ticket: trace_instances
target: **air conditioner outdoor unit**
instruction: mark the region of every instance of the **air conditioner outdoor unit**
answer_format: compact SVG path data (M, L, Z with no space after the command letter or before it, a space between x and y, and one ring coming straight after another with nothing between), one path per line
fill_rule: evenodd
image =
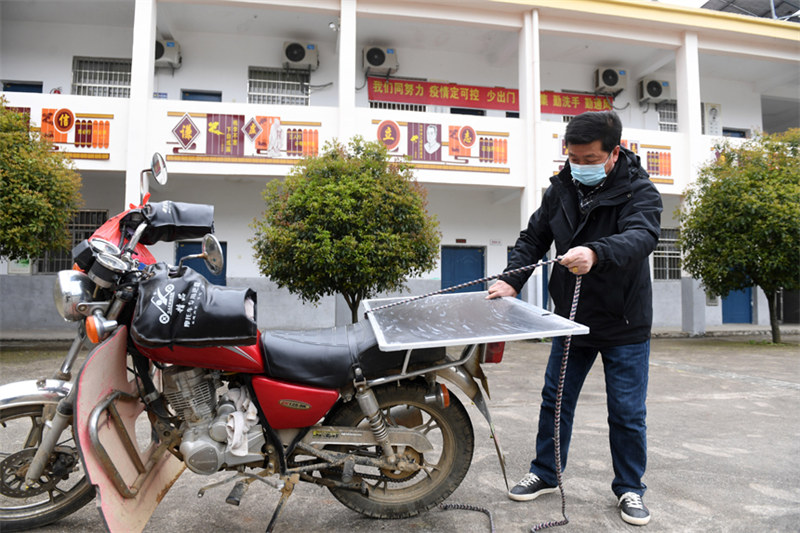
M604 68L597 68L594 73L594 88L595 92L603 94L614 94L624 89L627 82L627 75L625 69L615 68Z
M399 67L398 58L396 49L383 47L369 46L362 49L362 69L370 74L381 75L387 75L395 73Z
M155 44L155 67L162 67L179 68L182 63L182 58L180 50L180 46L178 42L171 40L162 40L158 39Z
M641 78L638 83L638 97L640 103L649 102L654 103L658 103L663 101L672 99L670 83L667 81L648 78Z
M318 49L316 44L311 43L289 42L284 42L283 49L283 63L284 68L288 68L308 70L316 70L319 65Z

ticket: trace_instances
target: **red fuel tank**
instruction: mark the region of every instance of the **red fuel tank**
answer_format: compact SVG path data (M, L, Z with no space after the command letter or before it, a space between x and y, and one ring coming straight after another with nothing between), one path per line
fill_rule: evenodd
M271 427L275 429L298 428L311 426L321 419L330 409L339 397L338 391L330 389L324 389L288 383L261 376L252 378L252 385L260 405Z
M174 345L170 347L145 347L137 344L136 347L148 358L156 361L178 365L247 373L264 373L263 359L258 344L243 346L215 346L195 347Z

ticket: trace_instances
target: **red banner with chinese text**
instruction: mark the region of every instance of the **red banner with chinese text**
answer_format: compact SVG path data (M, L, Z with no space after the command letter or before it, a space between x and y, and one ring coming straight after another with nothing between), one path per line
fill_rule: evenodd
M577 115L589 111L601 111L612 110L612 97L598 95L565 93L546 91L540 93L541 114Z
M368 77L368 98L372 101L455 107L518 111L518 90L499 87L484 87L419 81L407 80L399 80Z
M368 81L368 100L410 104L518 111L518 90L498 87L486 87L406 80L399 80L370 77ZM613 109L613 100L610 96L543 91L540 95L541 113L546 114L575 115L588 111L601 111Z

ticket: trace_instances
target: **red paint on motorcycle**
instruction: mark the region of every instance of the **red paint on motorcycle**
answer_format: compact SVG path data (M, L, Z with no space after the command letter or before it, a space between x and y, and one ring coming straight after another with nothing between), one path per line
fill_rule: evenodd
M271 427L275 429L297 428L311 426L321 419L330 409L339 397L338 391L331 389L324 389L287 383L265 377L259 376L252 379L252 385L259 403Z
M246 346L207 346L203 347L174 345L170 347L146 347L136 344L137 348L147 357L156 361L178 365L247 373L263 373L265 369L262 355L257 344Z

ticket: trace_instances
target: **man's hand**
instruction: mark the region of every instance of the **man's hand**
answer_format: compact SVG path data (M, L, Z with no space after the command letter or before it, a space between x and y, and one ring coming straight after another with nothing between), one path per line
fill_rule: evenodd
M487 299L492 299L506 296L517 297L517 292L511 285L504 281L499 280L490 287L489 286Z
M578 246L570 249L561 257L560 264L566 267L575 275L583 275L588 273L598 260L596 253L590 248L582 246Z

